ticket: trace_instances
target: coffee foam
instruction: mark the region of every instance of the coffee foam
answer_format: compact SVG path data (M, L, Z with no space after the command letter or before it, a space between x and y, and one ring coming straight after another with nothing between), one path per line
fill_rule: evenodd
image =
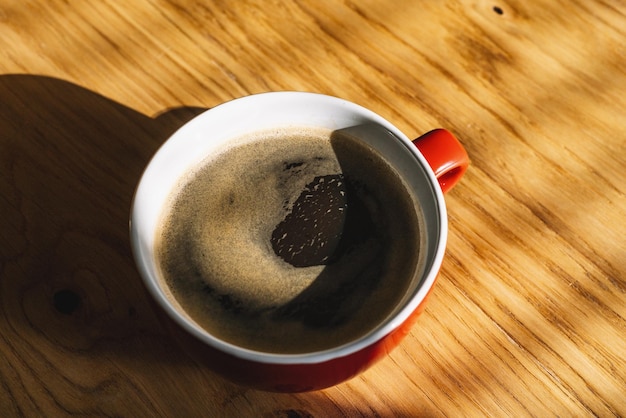
M258 310L286 303L307 287L317 276L323 267L295 268L277 257L269 244L272 230L286 215L308 180L320 173L339 172L340 168L330 149L318 140L319 133L302 132L298 135L301 139L286 147L282 144L274 144L271 138L277 136L275 132L267 131L248 144L242 144L237 150L237 158L220 158L220 154L201 165L211 165L211 169L194 173L196 187L188 187L177 199L184 199L186 204L175 203L172 209L181 213L177 216L185 221L185 227L190 228L189 236L197 237L197 243L187 250L187 254L201 270L200 275L205 278L216 277L221 279L207 283L218 293L231 295L239 299L251 309ZM283 171L284 161L302 161L302 165L298 167L298 175ZM248 167L253 169L242 173L240 167ZM280 153L281 159L272 158Z
M397 242L382 266L371 261L380 259L381 246L391 245L391 241L370 240L332 266L318 265L295 267L276 254L271 244L273 230L292 212L295 203L309 184L318 177L341 174L345 171L346 161L340 161L330 131L303 128L260 132L211 157L182 179L180 191L174 195L157 237L158 257L162 259L163 274L174 297L194 320L220 338L251 348L269 351L294 351L317 350L346 341L366 332L375 321L381 321L402 292L398 283L380 288L379 281L395 276L408 277L414 267L406 259L395 262L394 258L415 257L416 247L417 221L392 230ZM317 305L333 299L337 313L319 314ZM354 166L358 176L377 175L360 171L361 162L353 161L346 166ZM376 306L365 306L373 294L381 298ZM376 192L397 198L397 190L383 190ZM346 328L349 316L356 312L357 319ZM332 330L319 325L334 325ZM361 283L353 284L356 276ZM356 299L350 294L361 294ZM381 203L369 202L370 206Z

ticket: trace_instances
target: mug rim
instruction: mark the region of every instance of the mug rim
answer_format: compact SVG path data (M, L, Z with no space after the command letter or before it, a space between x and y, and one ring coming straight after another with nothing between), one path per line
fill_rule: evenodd
M315 364L349 356L375 344L403 325L423 302L435 282L443 261L446 246L448 231L447 212L443 194L435 175L425 158L411 140L394 125L376 113L362 106L344 99L318 93L291 91L276 91L248 95L227 101L203 112L184 124L176 131L160 146L146 166L137 185L132 201L129 223L131 246L133 256L143 282L151 295L161 308L180 326L186 331L211 347L240 359L267 364ZM155 271L147 265L147 261L154 262L154 258L146 252L145 244L141 238L135 221L140 214L137 203L146 179L155 160L163 157L171 143L184 135L196 125L213 116L217 112L226 112L244 102L257 101L261 103L281 99L315 101L331 107L346 107L357 116L363 116L381 125L403 144L420 164L431 186L438 217L438 226L437 242L433 244L435 248L434 256L419 279L419 284L401 308L389 318L365 334L350 342L324 350L293 354L264 352L246 348L221 340L188 319L175 307L161 287Z

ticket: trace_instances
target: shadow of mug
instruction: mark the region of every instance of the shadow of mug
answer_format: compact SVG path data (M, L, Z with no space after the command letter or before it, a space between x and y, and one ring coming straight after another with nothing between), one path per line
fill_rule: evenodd
M50 77L27 75L0 75L0 242L0 331L8 340L21 342L18 349L55 350L85 350L97 346L99 341L114 339L120 341L139 333L163 334L163 318L154 308L135 269L128 239L128 218L133 193L142 171L158 147L179 127L205 109L188 107L166 111L154 119L77 85ZM144 356L154 351L153 344L133 345ZM119 351L133 352L119 347Z

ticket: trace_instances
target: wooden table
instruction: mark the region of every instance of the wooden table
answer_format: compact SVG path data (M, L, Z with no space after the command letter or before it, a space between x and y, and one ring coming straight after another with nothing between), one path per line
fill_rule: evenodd
M151 0L125 1L0 0L0 416L255 416L259 417L396 416L626 416L626 4L623 0L571 1L474 0L470 1L215 1ZM293 395L258 392L231 384L209 370L192 339L169 322L151 301L134 267L128 240L128 214L134 188L147 161L172 132L197 113L234 97L274 90L314 91L342 97L374 109L412 137L439 126L453 131L466 147L473 163L461 183L447 195L450 229L447 256L433 297L411 334L388 358L352 381L323 391Z

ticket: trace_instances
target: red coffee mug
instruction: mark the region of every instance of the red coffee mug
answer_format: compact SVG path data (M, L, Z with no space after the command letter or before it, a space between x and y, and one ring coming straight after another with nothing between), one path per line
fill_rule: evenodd
M463 175L470 163L467 154L457 139L448 131L441 129L431 131L412 141L384 118L356 104L337 98L318 94L294 92L277 92L254 95L234 100L211 109L188 122L161 147L147 167L138 185L131 210L130 229L133 252L140 273L149 291L157 302L176 323L206 345L207 362L220 374L240 384L268 391L297 392L321 389L338 384L355 376L389 353L409 331L421 312L436 280L444 255L447 236L447 218L443 193L451 189ZM217 149L235 138L264 129L290 126L306 126L337 130L347 130L379 151L396 170L418 200L415 210L423 215L425 229L414 285L405 293L389 318L364 335L347 344L321 351L299 354L280 354L257 351L235 346L212 335L189 318L168 294L155 259L154 248L155 231L164 205L183 174Z

